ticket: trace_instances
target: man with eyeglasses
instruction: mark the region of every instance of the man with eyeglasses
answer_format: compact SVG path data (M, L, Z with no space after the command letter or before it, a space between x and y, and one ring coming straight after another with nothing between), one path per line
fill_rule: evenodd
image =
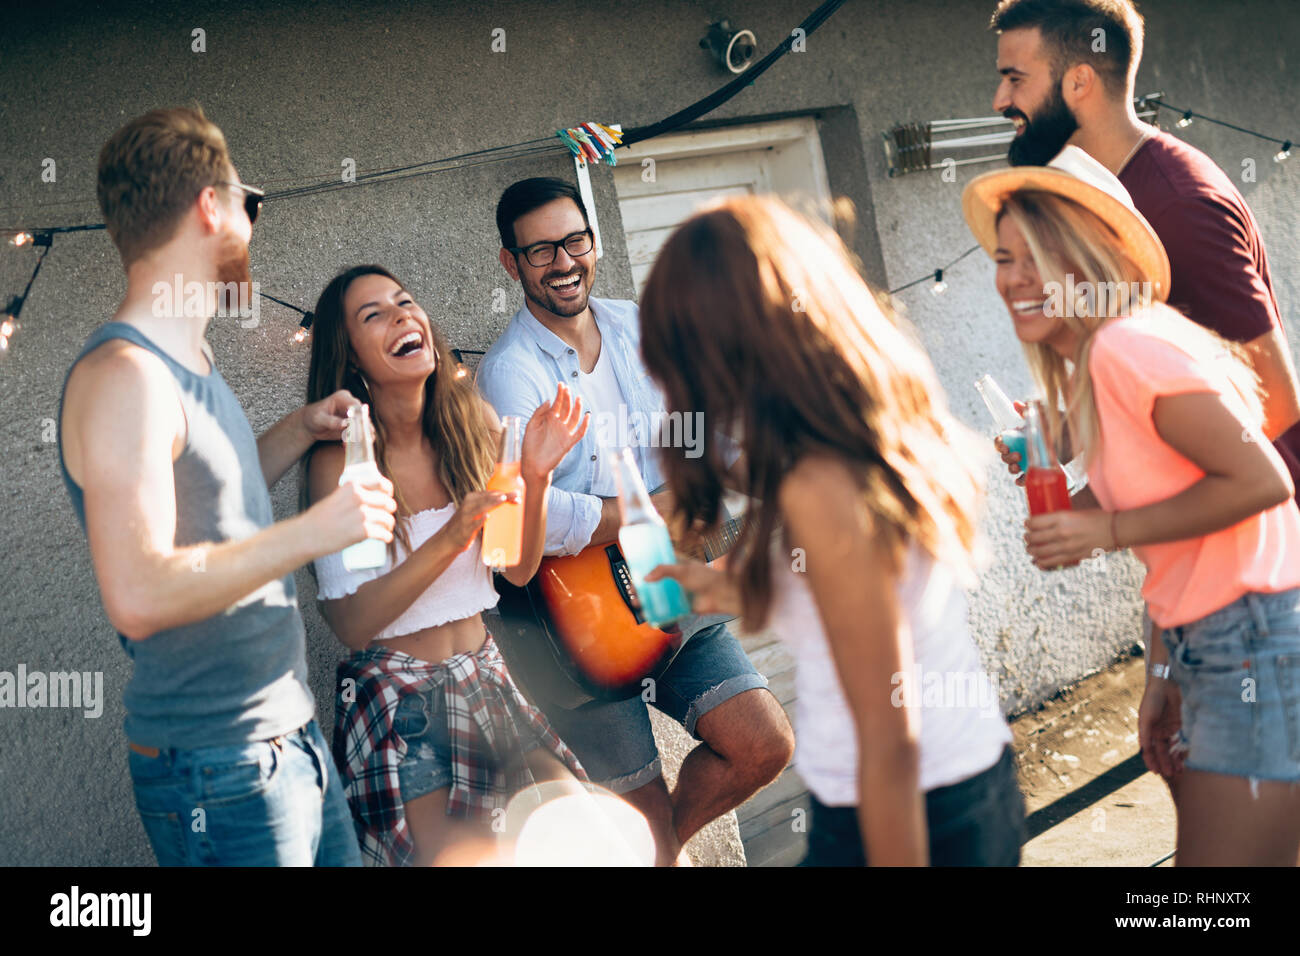
M361 865L355 829L328 746L314 718L315 701L306 683L305 637L293 578L294 569L370 536L390 540L395 506L387 479L345 485L296 517L274 523L269 489L316 441L338 441L353 397L342 391L292 412L256 440L204 337L222 286L249 282L248 246L262 193L239 182L221 131L196 109L154 110L127 123L106 142L99 157L97 197L127 275L127 292L112 320L93 331L65 380L58 435L64 483L85 532L105 611L134 667L123 694L128 760L138 811L159 865ZM207 289L206 312L197 316L156 292L177 281Z
M571 184L550 177L519 181L504 191L496 210L502 268L523 288L525 302L479 365L477 384L499 414L530 416L562 382L579 393L595 424L554 471L548 502L546 555L572 554L616 538L620 524L617 492L602 442L628 436L647 489L664 483L647 424L659 421L665 410L662 396L640 362L638 309L635 302L591 297L596 264L592 232L580 194ZM687 840L710 821L735 808L782 773L793 752L793 734L787 716L720 617L690 617L680 624L687 641L670 667L656 680L651 703L700 741L683 763L671 794L664 781L646 704L640 697L568 710L545 700L536 701L595 782L621 796L645 815L655 836L659 865L673 864ZM667 492L651 496L664 516L674 512Z

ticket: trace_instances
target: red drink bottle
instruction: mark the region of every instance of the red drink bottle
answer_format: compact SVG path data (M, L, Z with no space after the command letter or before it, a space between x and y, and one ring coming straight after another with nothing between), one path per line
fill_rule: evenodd
M1025 412L1025 436L1028 454L1025 485L1030 515L1036 515L1071 509L1066 475L1059 465L1042 415L1041 402L1034 401Z

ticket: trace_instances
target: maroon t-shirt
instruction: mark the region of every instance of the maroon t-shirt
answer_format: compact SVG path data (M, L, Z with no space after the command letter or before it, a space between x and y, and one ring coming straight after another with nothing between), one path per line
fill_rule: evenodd
M1167 132L1158 132L1143 144L1118 176L1139 211L1149 221L1167 250L1171 268L1169 304L1194 321L1233 341L1247 342L1265 334L1276 324L1284 330L1262 239L1255 218L1237 188L1219 166L1204 153ZM1300 494L1300 422L1273 442L1289 469Z

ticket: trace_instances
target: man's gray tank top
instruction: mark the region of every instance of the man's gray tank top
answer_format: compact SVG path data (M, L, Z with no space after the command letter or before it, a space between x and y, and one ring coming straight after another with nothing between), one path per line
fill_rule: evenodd
M212 618L158 632L140 641L118 636L135 667L124 691L126 737L134 743L163 749L234 745L273 738L310 722L316 707L306 683L305 636L292 573L254 591ZM180 457L173 463L176 505L175 547L246 539L273 523L272 506L251 427L233 392L213 365L209 375L199 375L182 366L133 326L110 321L93 332L73 365L107 340L123 338L157 355L173 374L187 424L187 440ZM62 476L79 521L85 530L84 495L65 467L60 430L59 447ZM203 588L202 564L194 568L194 588ZM59 424L61 430L63 399L61 394Z

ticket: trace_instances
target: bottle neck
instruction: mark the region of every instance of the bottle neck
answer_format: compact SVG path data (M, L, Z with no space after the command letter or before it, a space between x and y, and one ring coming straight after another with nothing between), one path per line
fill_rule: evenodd
M618 488L621 523L626 525L649 524L653 523L664 524L653 504L629 448L625 450L614 459L614 472Z
M1045 424L1037 408L1032 407L1025 415L1026 427L1025 431L1027 454L1027 468L1056 469L1058 465Z
M361 464L374 463L374 449L373 430L368 412L368 406L362 405L350 408L348 412L348 420L344 430L345 467Z

